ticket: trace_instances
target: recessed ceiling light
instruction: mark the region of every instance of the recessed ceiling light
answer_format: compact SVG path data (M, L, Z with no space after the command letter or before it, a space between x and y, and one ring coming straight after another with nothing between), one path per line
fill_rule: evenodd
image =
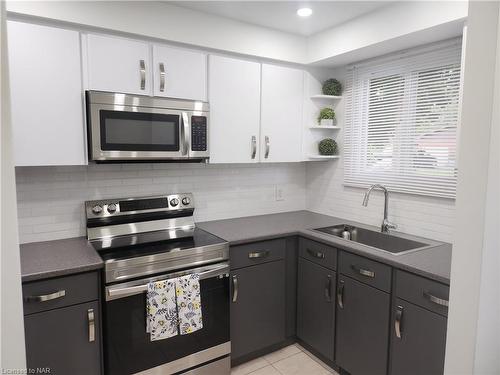
M312 9L310 8L304 7L306 8L301 8L297 10L297 15L301 17L308 17L312 15Z

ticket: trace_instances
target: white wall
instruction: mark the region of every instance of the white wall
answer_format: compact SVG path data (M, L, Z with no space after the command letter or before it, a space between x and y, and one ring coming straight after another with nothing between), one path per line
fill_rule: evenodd
M227 165L184 164L133 164L93 165L77 167L26 167L16 168L20 234L21 243L79 236L85 235L84 201L92 199L143 196L147 195L184 192L193 192L196 206L195 221L201 221L272 213L305 209L305 163L253 165L255 164ZM275 201L275 185L284 189L285 201Z
M365 190L357 188L343 186L343 165L344 161L342 157L343 139L343 129L332 133L323 133L323 137L332 136L339 143L341 159L332 161L308 163L306 170L306 186L307 196L306 200L307 208L312 211L329 215L337 216L367 224L379 226L382 222L384 201L382 192L374 192L367 207L363 207L362 203ZM451 242L453 232L455 216L455 200L419 196L406 194L391 193L389 203L389 221L397 224L399 231L443 241ZM343 128L345 116L344 98L335 107L337 125ZM346 71L343 67L333 71L333 76L345 83Z
M498 275L499 268L494 263L498 258L498 207L493 206L498 200L498 190L495 191L495 181L498 177L498 169L488 177L490 167L498 166L498 137L495 141L492 136L497 135L499 130L492 130L492 118L496 52L498 31L499 2L470 1L465 42L464 78L459 151L459 164L456 211L457 218L453 240L453 251L451 275L450 303L445 368L445 374L473 374L476 369L486 372L480 374L489 374L488 369L495 368L495 362L491 362L491 356L499 357L498 336L489 341L498 331L498 324L490 320L491 315L488 309L497 310L497 320L499 284L490 285ZM497 158L490 164L489 156ZM494 129L498 126L498 120L494 120ZM496 150L489 150L492 145L496 146ZM491 343L493 347L484 347ZM475 366L475 355L478 361ZM493 373L499 373L497 368Z
M490 149L486 203L485 224L480 289L480 303L479 307L474 369L474 374L500 374L500 316L500 194L500 68L500 26L498 29L496 59L495 87L494 89L492 125L490 139ZM500 19L500 6L499 8L499 21Z
M306 38L304 37L257 26L180 7L160 1L155 2L151 1L8 1L7 6L7 11L27 15L122 32L209 48L243 54L298 63L304 63L306 59Z
M419 45L453 37L461 34L463 21L467 16L467 1L399 1L363 16L357 18L333 28L318 33L308 38L308 46L307 59L309 63L333 64L337 66L404 49Z
M1 117L0 121L1 177L1 199L0 203L1 211L0 227L1 249L1 267L0 271L1 277L0 325L1 337L0 367L2 373L7 373L2 370L12 369L20 371L26 367L25 354L22 297L21 290L20 261L18 235L15 182L11 140L9 86L8 77L8 61L6 53L6 31L4 2L0 2L0 41L1 69L0 74L1 98L0 109Z

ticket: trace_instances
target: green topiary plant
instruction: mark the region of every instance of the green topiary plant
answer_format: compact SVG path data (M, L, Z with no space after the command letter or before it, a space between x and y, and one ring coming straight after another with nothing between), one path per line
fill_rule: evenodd
M320 156L321 155L334 155L337 153L338 147L336 141L330 138L326 138L320 141L318 147Z
M321 120L333 120L335 117L335 113L333 109L329 108L322 108L320 112L318 118L318 123L321 123Z
M323 84L322 91L324 95L330 95L337 96L341 95L342 90L342 86L340 82L336 79L331 78L331 79L326 80Z

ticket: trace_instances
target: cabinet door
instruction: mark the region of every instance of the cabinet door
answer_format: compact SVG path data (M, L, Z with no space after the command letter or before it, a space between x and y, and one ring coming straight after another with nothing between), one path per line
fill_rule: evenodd
M24 317L26 345L27 363L28 368L51 368L51 374L61 374L84 375L101 373L100 340L99 329L100 325L98 301L28 315ZM89 312L94 314L94 321L93 326ZM92 332L94 337L92 342Z
M387 373L388 344L390 299L389 294L344 276L340 274L337 290L336 359L336 363L342 368L353 375L383 375Z
M206 61L206 54L199 52L172 47L153 45L153 64L154 80L153 87L155 96L179 98L206 101L206 96L207 83L206 76L207 72Z
M262 64L262 99L261 128L261 161L270 162L296 162L303 160L302 149L302 119L304 75L302 70L272 65Z
M218 56L209 55L209 90L210 112L210 146L211 154L210 163L249 163L259 161L260 94L260 64L253 62Z
M333 361L334 357L334 344L335 278L335 272L299 257L298 274L297 299L297 336L302 340L327 358Z
M95 90L146 95L152 94L150 54L150 48L148 44L143 42L126 39L90 34L86 36L87 42L87 63L88 85L91 90Z
M273 262L261 264L232 271L231 276L232 284L231 323L231 345L232 351L231 355L233 360L245 355L281 342L285 340L285 262L282 260Z
M8 21L8 46L14 158L16 166L71 165L86 165L85 140L85 130L83 114L83 97L81 73L81 58L79 32L12 21Z
M447 319L445 317L422 308L397 298L393 311L390 360L391 366L390 374L395 375L434 375L443 374L445 353ZM399 321L399 329L400 333L396 336L396 321Z

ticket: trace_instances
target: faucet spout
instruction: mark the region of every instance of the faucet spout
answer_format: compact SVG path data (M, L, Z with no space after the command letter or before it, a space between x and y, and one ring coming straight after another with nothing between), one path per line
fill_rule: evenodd
M370 195L372 191L376 189L384 191L384 216L383 221L381 227L381 232L388 233L390 229L396 229L396 225L389 222L388 219L388 209L389 193L386 187L382 185L378 184L374 184L366 191L363 200L362 205L366 207L368 204Z

